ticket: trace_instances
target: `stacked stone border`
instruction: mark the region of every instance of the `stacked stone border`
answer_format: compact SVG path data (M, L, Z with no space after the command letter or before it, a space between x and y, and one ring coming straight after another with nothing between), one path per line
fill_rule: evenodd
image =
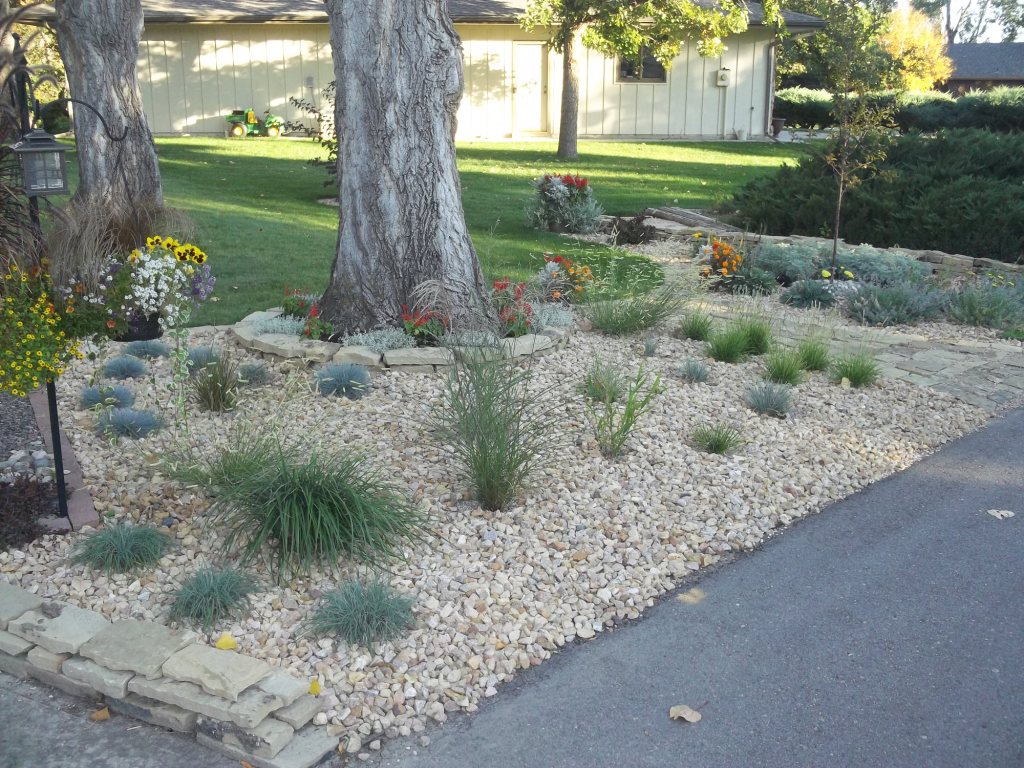
M406 373L432 373L445 370L456 363L459 358L480 355L480 348L414 347L390 350L381 354L363 346L347 346L337 343L306 339L284 334L257 332L259 325L282 314L280 307L250 314L231 327L231 333L244 346L260 353L285 360L299 361L305 364L342 363L354 363L377 369L388 369ZM507 358L536 357L548 354L566 345L570 337L570 328L546 328L543 332L501 340L501 354Z
M32 678L70 694L106 704L113 712L183 733L194 733L201 743L258 768L310 768L338 747L338 739L313 722L320 709L319 700L308 693L308 684L263 661L201 643L195 633L186 629L174 630L152 622L124 619L112 623L99 613L43 598L0 580L0 671L22 679Z

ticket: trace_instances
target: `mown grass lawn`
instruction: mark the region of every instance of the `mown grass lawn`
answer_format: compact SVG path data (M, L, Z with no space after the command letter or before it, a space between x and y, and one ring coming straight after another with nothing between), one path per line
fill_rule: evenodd
M215 302L208 302L192 321L198 324L230 323L255 310L278 304L285 286L320 291L325 287L333 260L337 228L337 209L316 202L333 194L323 169L306 163L322 152L310 139L157 138L164 192L169 205L188 211L196 226L196 242L208 252L218 281ZM637 264L617 258L614 251L530 229L523 215L532 192L531 180L546 172L572 172L587 176L607 213L631 216L650 206L706 207L727 197L747 181L801 155L800 147L762 143L658 143L582 142L580 160L569 165L554 162L554 141L519 143L460 143L458 153L467 221L487 277L526 278L542 265L542 252L556 251L584 260L598 272L621 271Z

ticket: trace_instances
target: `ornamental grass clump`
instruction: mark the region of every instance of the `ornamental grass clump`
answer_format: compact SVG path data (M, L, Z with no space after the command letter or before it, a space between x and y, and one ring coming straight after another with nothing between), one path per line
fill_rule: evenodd
M764 359L764 371L763 375L766 380L773 383L794 386L800 383L803 379L804 372L802 359L798 351L792 350L777 350L767 355Z
M169 347L163 342L156 339L150 340L140 340L131 342L125 345L124 350L125 354L139 358L151 360L168 357L170 353Z
M587 398L594 401L601 402L609 401L614 402L619 400L625 391L627 386L626 377L622 370L614 365L599 358L595 358L584 377L583 391Z
M620 406L610 400L605 400L597 404L590 404L588 414L594 429L599 448L605 457L612 458L619 456L639 419L651 409L653 399L660 391L660 376L656 375L649 385L649 374L641 368L630 383Z
M951 320L966 325L991 328L1005 328L1013 325L1024 317L1024 291L1012 285L1002 285L992 281L980 281L976 284L966 286L951 295L946 313Z
M267 384L271 381L272 377L270 370L264 362L260 361L252 361L243 363L238 366L237 373L239 383L243 386L255 387Z
M547 456L557 449L559 438L557 404L549 393L532 387L532 372L507 360L487 361L483 355L468 358L449 373L440 402L434 411L432 424L440 443L451 450L461 473L475 497L486 510L498 510L513 502L526 485L530 477L544 465Z
M101 385L97 386L86 386L79 395L79 407L85 409L90 409L98 407L129 408L134 404L135 396L131 390L121 385Z
M220 413L233 410L238 402L242 384L237 365L230 355L218 355L210 362L194 371L187 382L191 397L201 410Z
M376 643L393 639L400 636L413 625L412 598L394 593L387 584L376 580L367 584L353 580L345 583L336 591L325 594L322 603L307 623L307 629L312 635L341 637L348 644L368 647Z
M832 375L834 381L840 383L845 380L849 382L850 386L857 388L868 386L877 382L881 377L881 369L877 362L866 352L857 352L837 359L833 364Z
M885 327L895 325L911 325L921 321L933 319L941 314L945 306L947 298L944 293L925 284L908 282L882 286L868 284L862 286L845 301L843 308L846 315L857 322L865 325Z
M758 356L768 353L772 347L774 340L772 325L768 319L754 316L739 319L732 325L742 332L746 340L746 353L753 356Z
M222 569L207 567L199 570L184 583L177 593L169 614L170 618L176 620L189 620L208 630L221 621L233 616L239 616L250 604L249 595L257 590L258 586L254 579L244 572L230 567Z
M218 455L190 465L169 463L169 470L178 478L207 482L216 496L211 507L212 522L224 530L223 551L244 566L264 558L277 578L308 575L314 566L335 567L342 557L373 566L382 566L402 556L403 545L423 538L426 519L408 499L386 480L382 470L372 468L366 460L348 451L325 453L284 446L278 438L256 435L250 441L224 449Z
M677 334L680 338L698 341L707 341L710 337L712 333L714 325L713 321L710 315L702 311L693 311L685 314L681 320L677 329Z
M124 573L145 567L154 567L171 548L173 543L170 537L155 527L146 525L134 525L118 522L86 536L77 542L71 551L71 563L83 564L94 570L101 571L108 575L115 573Z
M750 387L745 394L745 401L750 408L759 414L780 418L786 417L791 405L791 391L788 386L767 382L763 382Z
M137 357L126 355L121 355L112 358L105 362L101 369L102 377L118 380L144 378L148 373L148 369L145 363Z
M96 428L97 434L108 437L124 437L135 439L144 437L162 428L164 424L162 419L158 415L148 411L125 408L111 408L102 411L97 419Z
M648 293L640 293L620 298L598 298L581 305L580 311L584 318L588 320L594 328L609 335L621 335L649 329L662 323L677 312L683 301L683 296L679 286L666 284Z
M194 375L200 370L217 361L220 356L220 352L216 348L209 346L200 346L188 350L186 358L187 366L190 374Z
M675 369L675 374L680 378L689 383L703 383L707 382L710 376L710 370L706 364L701 361L691 358L686 360Z
M344 397L350 400L358 400L368 393L371 381L368 369L364 366L352 363L342 363L338 364L329 364L325 366L315 374L315 386L320 395Z
M790 306L803 309L812 308L827 308L833 306L836 302L835 295L830 291L827 283L822 280L800 280L795 282L788 288L782 292L779 298L781 303Z
M743 361L748 353L748 336L742 328L732 325L712 335L705 344L706 353L715 361L726 363L738 363Z
M699 427L692 433L691 438L694 444L702 451L714 454L725 455L733 452L743 444L742 436L733 428L724 424L717 424L713 425L704 425Z
M801 365L804 370L818 372L827 370L831 363L828 345L822 339L804 339L797 344L797 353L800 357Z

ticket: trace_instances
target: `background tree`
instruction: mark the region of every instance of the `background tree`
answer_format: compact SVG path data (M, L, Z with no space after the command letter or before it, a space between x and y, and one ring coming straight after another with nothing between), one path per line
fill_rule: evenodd
M881 36L881 45L897 65L903 87L908 90L929 90L937 83L945 82L953 73L953 62L946 54L945 39L939 27L922 12L912 9L892 11L887 30Z
M911 0L911 6L943 25L947 44L978 42L993 23L1001 28L1004 42L1011 42L1017 39L1024 30L1024 3L1018 0Z
M570 160L578 157L578 126L579 88L576 55L577 38L582 30L582 43L607 55L639 60L646 47L666 68L678 56L683 42L695 38L701 56L720 55L725 47L722 38L744 31L747 27L748 17L745 4L734 0L722 0L710 5L691 0L529 0L521 22L524 29L546 28L550 30L549 44L563 56L562 88L557 157ZM765 23L778 21L778 0L764 0Z
M483 277L465 222L454 145L456 114L463 87L461 47L443 0L327 0L336 82L336 123L338 142L340 223L336 255L329 284L320 311L343 332L400 324L403 304L412 304L416 289L427 281L436 281L437 301L452 311L457 324L483 311Z
M108 210L162 209L163 199L156 150L143 109L137 73L139 43L143 27L141 0L56 0L56 25L61 54L65 65L71 97L87 101L101 113L116 136L127 130L123 143L110 141L98 116L85 107L73 109L80 178L76 196L80 201L100 201Z

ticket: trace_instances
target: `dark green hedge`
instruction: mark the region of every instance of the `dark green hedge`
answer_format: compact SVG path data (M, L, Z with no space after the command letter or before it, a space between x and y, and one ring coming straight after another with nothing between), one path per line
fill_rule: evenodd
M1000 87L987 91L972 91L956 100L946 93L934 91L897 94L890 92L878 93L871 98L897 103L892 121L904 132L915 130L931 132L944 128L977 128L998 131L1024 130L1024 87ZM775 96L775 116L785 118L789 127L809 129L831 127L834 123L831 108L831 97L827 91L801 88L780 89Z
M1000 133L978 130L942 130L930 138L915 133L886 139L886 157L875 172L847 191L840 235L849 243L867 243L879 247L899 246L914 249L930 249L1013 262L1024 257L1024 133ZM797 166L785 166L774 174L751 182L735 198L741 222L754 231L782 234L826 235L830 233L836 190L834 173L822 159L828 148L821 146Z

